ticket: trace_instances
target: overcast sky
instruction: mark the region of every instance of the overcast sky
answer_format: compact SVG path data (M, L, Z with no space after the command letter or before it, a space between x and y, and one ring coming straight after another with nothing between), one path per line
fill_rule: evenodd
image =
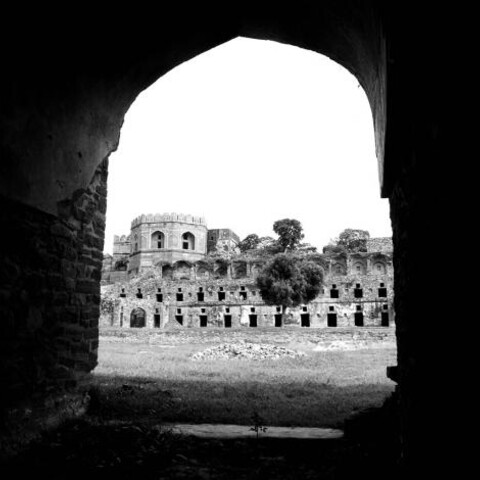
M230 228L242 238L251 233L274 236L272 222L284 218L297 218L304 226L305 240L320 249L345 228L369 229L371 236L391 236L388 201L380 198L372 118L367 98L355 77L338 64L316 53L275 42L237 38L178 66L140 94L127 113L121 133L119 149L110 157L105 252L112 253L113 234L129 234L131 219L143 213L177 212L205 216L208 228Z

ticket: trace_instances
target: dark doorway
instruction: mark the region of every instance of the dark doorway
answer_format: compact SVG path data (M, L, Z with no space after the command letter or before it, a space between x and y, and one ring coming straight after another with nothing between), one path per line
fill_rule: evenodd
M381 312L381 326L386 327L390 326L389 325L389 312Z
M223 291L219 291L218 294L218 300L221 301L225 300L225 292Z
M183 293L178 293L177 292L176 297L177 302L182 302L183 300Z
M176 315L175 318L177 322L181 325L183 325L183 315Z
M310 327L310 314L306 313L307 314L303 313L305 314L301 314L301 326L304 327Z
M146 326L146 311L140 308L136 308L132 310L130 320L130 327L135 328L142 328Z
M204 292L198 292L197 295L197 299L199 302L203 302L204 300Z
M232 316L230 315L224 315L224 324L225 328L231 328L232 326Z
M247 292L245 291L240 291L239 294L240 292L240 297L244 300L248 299L247 298Z
M335 313L328 313L327 316L327 326L332 327L336 327L337 325L337 314Z
M282 314L275 314L274 319L275 317L275 327L281 327L282 325Z
M158 314L154 314L154 328L160 328L160 324L161 320L160 319L160 315Z
M363 312L355 312L354 316L354 320L355 326L364 326L364 317Z
M156 301L159 302L163 302L163 295L164 294L158 293L156 295Z
M200 318L200 327L207 327L208 320L208 316L206 315L201 315Z
M249 316L249 326L252 327L257 327L257 316L256 314L252 314L250 315Z

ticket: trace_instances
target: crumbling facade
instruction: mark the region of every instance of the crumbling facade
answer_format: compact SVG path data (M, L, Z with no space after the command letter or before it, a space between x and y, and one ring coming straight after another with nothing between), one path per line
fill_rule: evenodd
M131 277L154 267L162 268L166 271L172 268L175 263L177 270L181 268L180 262L190 263L203 260L209 252L220 252L228 254L236 253L239 238L231 229L220 229L208 230L203 217L174 213L140 215L131 222L131 233L127 236L114 236L113 256L105 255L102 270L102 283L114 283L126 280Z
M108 297L110 304L101 314L100 326L115 326L127 328L164 328L168 326L201 327L275 327L290 326L313 327L349 327L378 326L389 327L394 325L392 250L380 252L373 251L346 255L315 255L311 257L322 268L324 276L323 288L317 298L309 304L283 311L281 306L265 305L255 281L266 259L238 256L228 260L207 256L196 262L180 261L159 264L128 280L103 287L103 296ZM388 239L378 239L377 243L373 241L369 245L388 245Z

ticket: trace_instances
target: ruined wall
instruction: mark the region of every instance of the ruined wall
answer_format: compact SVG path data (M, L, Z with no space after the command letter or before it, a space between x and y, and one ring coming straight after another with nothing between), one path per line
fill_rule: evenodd
M265 305L255 284L255 277L260 269L251 268L257 265L256 260L241 261L237 259L230 261L224 275L216 278L212 275L205 276L194 264L188 277L183 279L174 271L171 278L165 278L160 269L154 269L127 282L104 287L102 298L108 298L114 305L111 311L101 317L101 326L113 326L130 327L129 317L133 309L142 308L146 313L146 327L162 328L169 323L174 323L181 317L182 326L208 326L225 327L225 315L230 317L231 327L250 326L250 315L256 315L256 326L275 326L276 317L283 312L280 307ZM302 316L308 327L327 327L331 318L335 314L334 326L342 327L361 326L394 326L393 291L393 272L391 256L375 253L348 256L319 256L326 274L323 288L317 298L307 305L287 310L281 321L283 326L302 326ZM385 270L380 273L375 269L381 256ZM361 273L355 270L361 260L365 266ZM338 273L336 269L343 260L342 272ZM238 264L242 264L242 275L238 274Z
M115 234L113 244L113 256L117 255L121 256L125 255L129 255L131 252L131 246L130 235L124 235L120 236L116 235Z
M76 191L73 200L59 204L60 218L6 199L2 199L7 208L0 209L1 225L8 225L9 235L1 235L1 248L3 260L0 266L0 338L2 407L9 409L15 407L15 423L22 424L22 415L35 405L35 410L57 405L51 413L55 415L60 412L65 393L79 386L84 375L96 366L98 341L98 320L100 297L99 281L102 264L106 203L107 160L97 168L88 188ZM52 394L58 399L52 404Z
M239 237L232 230L228 229L209 229L207 233L207 253L216 251L223 252L236 252L236 247L240 241Z
M367 252L393 252L393 243L391 237L377 237L375 238L371 238L367 239Z

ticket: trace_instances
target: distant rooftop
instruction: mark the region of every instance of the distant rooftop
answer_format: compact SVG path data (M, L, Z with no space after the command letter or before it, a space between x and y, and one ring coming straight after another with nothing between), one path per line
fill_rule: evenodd
M132 221L131 226L133 228L138 225L144 223L176 222L181 222L193 224L198 224L206 226L206 221L204 217L196 216L189 214L176 213L172 212L172 213L143 214L137 217Z

